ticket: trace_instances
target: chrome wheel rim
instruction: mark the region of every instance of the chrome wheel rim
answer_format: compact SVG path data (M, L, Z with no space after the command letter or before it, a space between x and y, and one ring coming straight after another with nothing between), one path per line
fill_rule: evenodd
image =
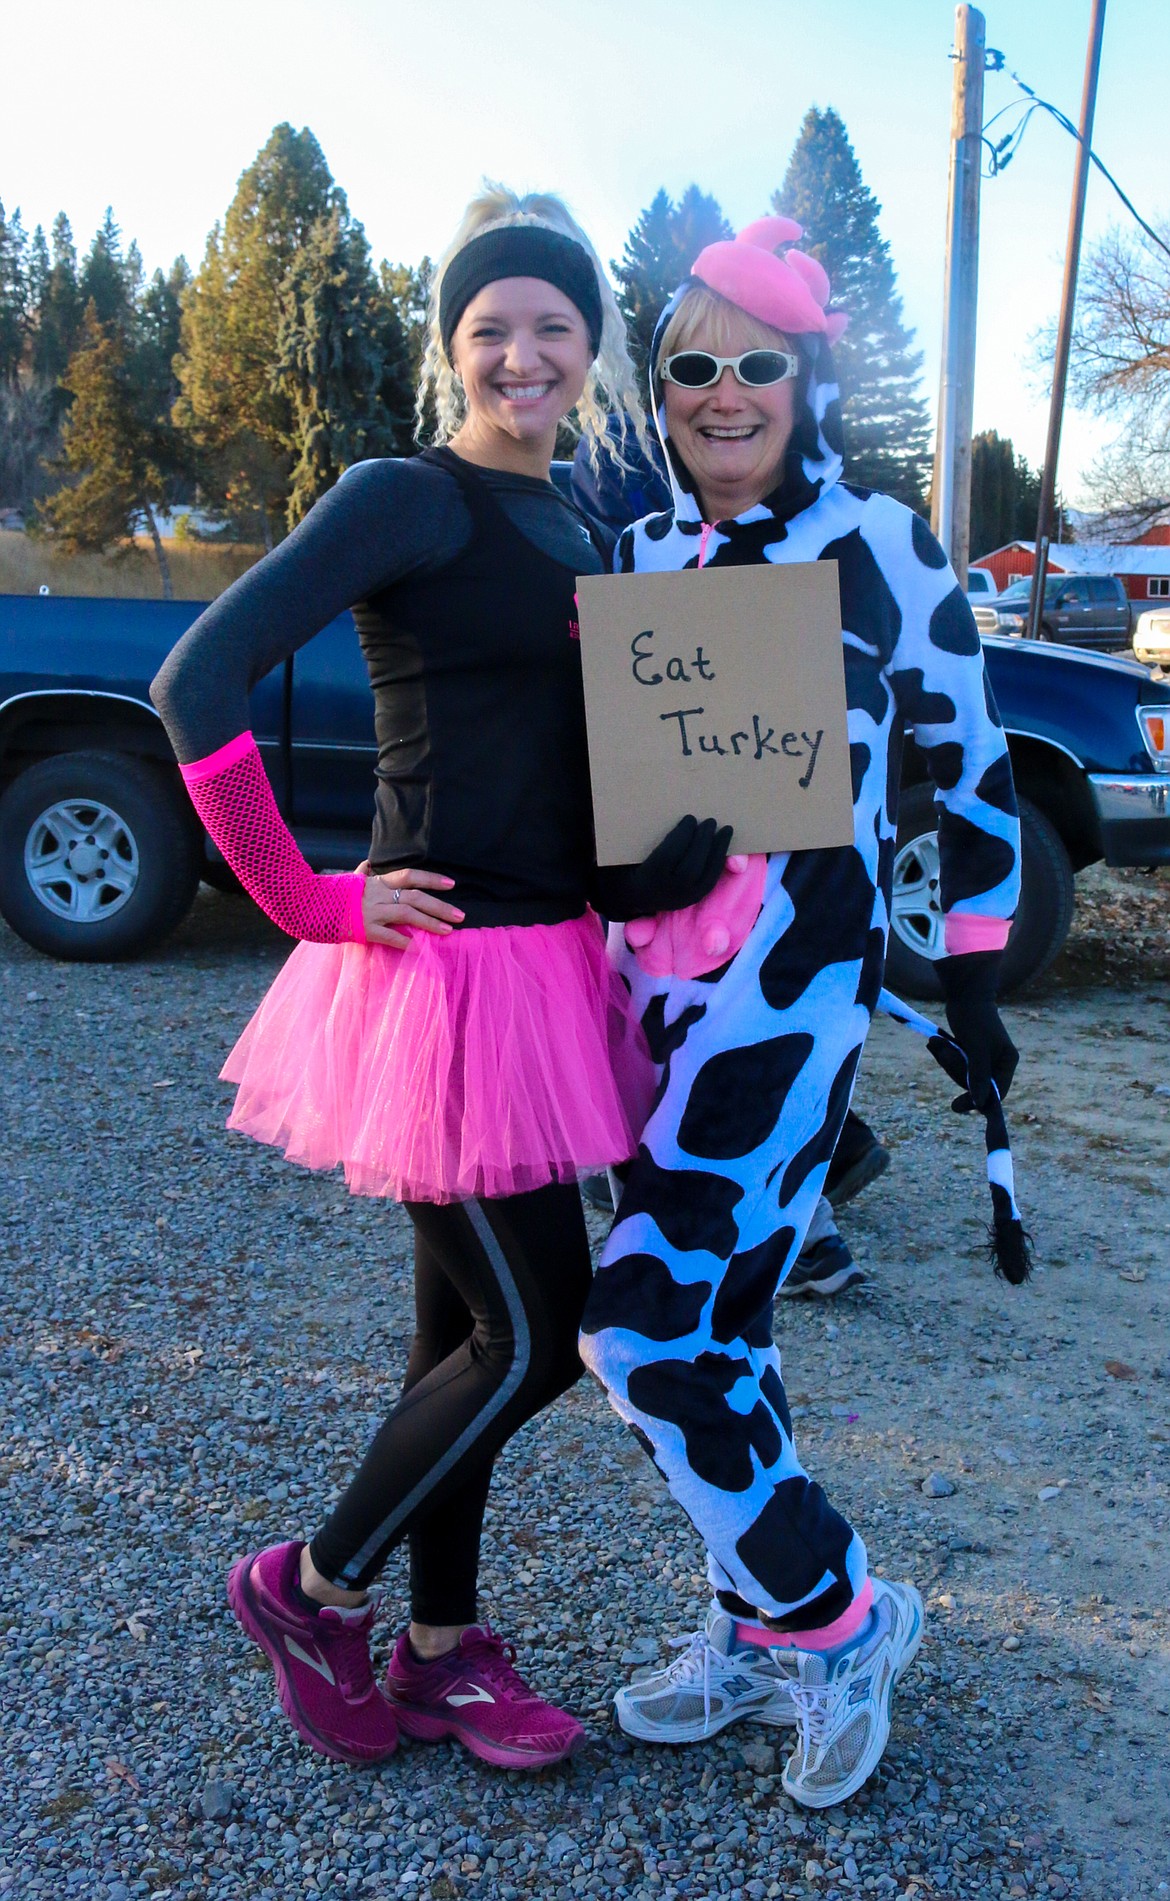
M931 962L945 957L944 921L939 892L939 853L937 833L925 833L906 843L894 856L891 929L902 945Z
M118 813L95 799L68 799L56 802L40 814L28 831L24 852L24 873L39 902L56 918L81 925L97 922L113 916L127 904L136 889L140 871L139 854L132 831Z

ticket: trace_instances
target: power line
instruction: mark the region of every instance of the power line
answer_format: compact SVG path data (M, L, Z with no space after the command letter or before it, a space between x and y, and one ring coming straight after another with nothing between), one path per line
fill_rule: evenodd
M1036 93L1016 72L1010 71L1009 76L1025 95L1029 103L1010 102L985 123L983 143L987 151L989 167L986 176L993 178L1003 171L1019 150L1026 129L1037 111L1043 111L1053 118L1075 141L1080 142L1080 134L1077 127L1062 110ZM1151 240L1170 258L1170 246L1138 211L1111 171L1090 147L1088 157L1102 174L1136 222ZM986 133L997 121L1018 109L1022 115L997 143L987 140ZM987 55L989 70L1001 71L1005 69L1004 55L990 49Z

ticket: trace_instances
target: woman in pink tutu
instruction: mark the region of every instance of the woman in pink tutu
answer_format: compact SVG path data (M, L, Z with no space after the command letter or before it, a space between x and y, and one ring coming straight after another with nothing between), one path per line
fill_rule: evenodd
M484 188L439 267L421 396L434 391L439 443L416 458L357 464L280 547L205 611L170 656L153 688L199 816L245 887L298 944L231 1055L223 1073L240 1086L229 1123L314 1169L342 1165L353 1191L401 1199L415 1228L417 1330L400 1397L340 1500L308 1544L296 1538L240 1560L228 1590L237 1620L273 1661L282 1706L301 1736L324 1755L355 1763L385 1759L399 1737L456 1738L494 1764L535 1767L567 1756L583 1738L577 1720L538 1697L514 1670L514 1652L477 1621L476 1584L481 1525L495 1456L515 1431L580 1377L577 1336L591 1274L577 1178L632 1156L651 1074L589 900L618 919L673 909L706 895L720 874L727 836L686 819L642 866L598 874L594 860L575 604L576 575L609 567L586 522L547 479L558 423L571 410L604 454L606 409L638 414L621 319L594 251L559 199ZM340 877L312 873L280 817L247 718L251 687L350 606L371 674L379 757L369 869ZM396 1545L410 1539L411 1625L398 1639L383 1687L371 1673L369 1586Z

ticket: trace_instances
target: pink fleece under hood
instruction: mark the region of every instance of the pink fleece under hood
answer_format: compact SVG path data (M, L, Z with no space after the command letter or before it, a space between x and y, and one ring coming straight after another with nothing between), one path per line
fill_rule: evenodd
M819 333L831 344L843 333L848 321L845 311L829 309L830 282L821 264L802 251L788 247L781 256L779 246L791 247L803 234L803 226L791 219L774 214L755 221L739 232L734 240L721 240L705 247L692 267L692 276L752 316L791 336Z

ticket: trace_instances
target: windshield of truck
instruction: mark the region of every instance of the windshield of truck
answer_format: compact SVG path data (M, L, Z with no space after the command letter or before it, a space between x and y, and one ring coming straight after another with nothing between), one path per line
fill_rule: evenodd
M1027 601L1030 597L1032 584L1030 579L1024 579L1010 584L998 598L998 602ZM1045 582L1044 597L1046 602L1052 602L1068 577L1047 577Z

